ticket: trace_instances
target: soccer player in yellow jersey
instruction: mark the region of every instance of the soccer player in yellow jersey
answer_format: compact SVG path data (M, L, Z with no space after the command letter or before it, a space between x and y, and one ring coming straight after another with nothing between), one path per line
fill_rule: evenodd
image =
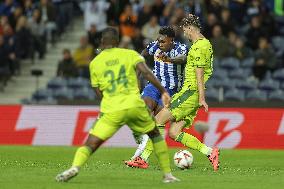
M102 44L104 49L90 64L90 71L91 83L95 90L98 96L102 97L100 109L101 113L99 118L90 130L88 138L84 145L77 150L71 168L56 176L56 180L60 182L66 182L78 174L80 169L94 152L97 150L102 143L111 137L126 123L134 132L146 134L151 138L161 169L164 173L163 182L167 183L171 182L180 181L171 174L171 172L167 146L147 108L144 102L140 97L137 78L136 71L140 71L144 76L148 80L161 92L163 102L167 107L170 101L170 97L166 90L159 82L152 73L150 69L146 66L144 58L135 51L127 49L117 48L119 41L119 35L116 29L109 27L102 32Z
M171 125L169 132L169 137L177 141L190 148L195 149L207 156L212 164L214 171L218 170L219 164L219 149L215 148L213 149L200 142L196 137L181 131L186 127L191 126L199 108L203 106L206 112L208 111L208 106L205 99L205 84L212 74L213 69L212 65L213 61L213 53L212 46L209 41L200 33L200 22L198 17L190 14L190 15L182 20L182 26L185 36L193 43L188 53L184 76L184 82L181 90L173 96L171 103L169 108L165 107L156 115L156 122L158 126L165 124L169 120L173 122Z

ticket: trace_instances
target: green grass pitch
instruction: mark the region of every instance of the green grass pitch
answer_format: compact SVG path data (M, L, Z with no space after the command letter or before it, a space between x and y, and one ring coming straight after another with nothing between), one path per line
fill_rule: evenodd
M124 166L123 161L131 156L134 150L130 148L101 148L97 152L88 162L81 171L78 176L67 183L56 183L54 177L60 172L69 167L74 155L76 148L72 147L37 147L15 146L0 146L0 189L66 189L64 188L80 189L88 188L95 189L158 189L162 188L177 189L189 188L225 189L272 188L283 188L284 184L284 151L256 150L222 150L220 159L221 163L221 169L217 172L213 172L208 160L198 152L192 151L194 158L194 163L192 168L188 170L179 170L172 165L174 175L183 180L179 183L163 184L161 181L162 174L159 170L155 157L153 156L150 161L150 168L146 170L128 168ZM170 154L171 162L174 152L178 149L171 149Z

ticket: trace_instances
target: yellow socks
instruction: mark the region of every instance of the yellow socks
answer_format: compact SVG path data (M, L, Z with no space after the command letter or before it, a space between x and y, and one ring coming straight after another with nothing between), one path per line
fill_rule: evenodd
M212 150L212 148L208 147L204 144L202 143L195 137L194 136L184 132L181 132L176 138L175 140L178 142L180 142L185 146L190 148L193 149L200 151L202 153L207 156L211 154Z
M140 156L143 160L148 161L148 159L152 153L153 151L153 144L151 140L149 138L146 144L145 148L141 154ZM165 127L165 125L159 125L157 126L162 137L164 137Z
M92 151L89 147L85 146L81 146L83 147L78 148L75 154L75 156L73 162L72 167L80 167L84 165L89 158L92 153Z
M154 150L156 154L161 168L164 173L170 173L171 171L169 157L167 145L165 141L162 137L163 136L159 136L152 139Z

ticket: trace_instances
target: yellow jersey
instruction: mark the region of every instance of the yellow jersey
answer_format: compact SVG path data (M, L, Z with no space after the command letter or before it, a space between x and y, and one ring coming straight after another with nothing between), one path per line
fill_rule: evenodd
M185 78L183 86L183 90L187 89L194 90L198 90L197 85L197 81L195 69L198 68L204 68L204 84L205 84L212 74L213 70L213 51L211 43L206 38L202 38L193 43L188 53L186 66L185 69Z
M139 54L136 51L127 49L119 48L111 48L104 50L92 60L89 67L90 69L90 75L92 87L98 87L102 91L103 95L100 108L101 108L101 112L106 113L127 109L135 107L145 107L145 103L141 98L139 91L137 78L136 71L136 65L141 62L145 62L145 59Z

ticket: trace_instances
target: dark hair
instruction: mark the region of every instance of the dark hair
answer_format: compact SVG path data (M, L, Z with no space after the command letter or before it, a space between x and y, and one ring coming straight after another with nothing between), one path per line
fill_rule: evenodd
M72 54L71 53L70 49L66 48L63 50L64 55L66 53Z
M108 27L102 31L102 38L105 42L110 43L114 41L117 41L118 43L119 39L119 33L117 29L113 27Z
M201 29L201 24L198 16L197 16L190 14L190 15L182 19L181 23L181 27L193 26L197 28Z
M159 34L164 35L166 35L168 37L175 38L175 29L174 31L173 27L169 26L165 26L163 27L159 30Z

